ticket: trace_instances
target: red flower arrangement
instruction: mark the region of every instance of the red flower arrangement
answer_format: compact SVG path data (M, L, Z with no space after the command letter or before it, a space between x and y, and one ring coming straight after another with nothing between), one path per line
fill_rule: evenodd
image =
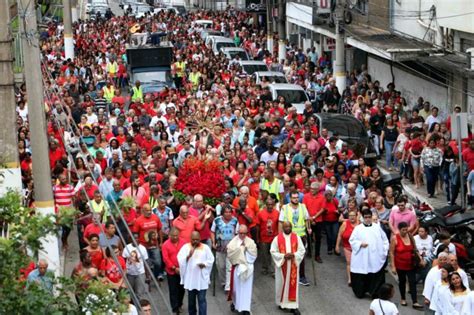
M218 160L206 160L190 157L185 160L181 166L175 186L174 196L179 200L184 200L186 196L193 196L200 193L203 197L205 203L213 206L217 204L220 200L225 191L225 186L223 170L223 164Z

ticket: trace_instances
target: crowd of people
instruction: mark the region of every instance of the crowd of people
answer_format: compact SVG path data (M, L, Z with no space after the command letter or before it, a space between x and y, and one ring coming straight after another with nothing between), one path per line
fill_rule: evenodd
M466 273L457 265L456 251L447 234L433 241L427 228L420 225L407 196L395 194L391 186L384 187L380 169L369 165L330 130L320 129L313 114L318 111L338 112L356 117L366 126L373 139L377 155L385 154L385 166L390 171L398 171L420 189L424 184L430 197L439 197L444 188L450 205L465 197L473 204L474 172L474 140L468 138L463 145L463 164L459 163L457 147L451 136L451 121L440 118L437 107L420 97L418 104L408 104L392 82L385 90L364 68L347 73L347 90L338 92L327 55L288 44L286 58L279 61L276 53L266 50L266 35L262 26L247 13L230 9L221 12L196 11L180 15L165 11L138 19L127 16L74 23L75 59L64 58L62 27L52 23L42 35L41 47L53 190L56 208L73 207L82 213L76 222L80 245L80 260L72 275L86 281L100 276L117 290L128 289L137 308L150 309L150 301L146 301L151 282L167 280L171 308L174 313L183 313L183 298L187 290L189 314L206 314L206 295L215 263L216 283L227 293L232 309L243 314L250 314L255 263L261 265L262 273L275 281L275 300L279 307L299 314L299 285L311 286L304 263L313 258L324 269L321 239L326 238L327 255L344 255L347 265L347 284L358 298L375 298L370 307L371 314L399 314L392 301L394 287L384 282L386 268L398 276L401 306L407 306L406 285L408 281L413 308L439 314L474 314L474 293L470 293ZM211 19L214 30L234 39L235 44L246 49L252 58L265 61L270 69L283 72L288 80L316 93L317 103L307 105L301 115L283 97L273 101L265 82L259 85L222 54L215 55L200 36L202 29L193 22L200 19ZM165 33L173 48L172 72L175 86L145 95L139 82L128 82L126 48L131 35L129 29L137 23L145 31ZM189 156L222 161L226 192L217 205L205 204L203 195L188 196L183 203L175 197L175 183L183 163ZM17 94L19 149L26 204L34 207L34 191L28 123L28 98L24 84ZM71 227L63 226L62 245L66 251ZM42 262L28 277L36 281L45 267ZM459 196L461 176L467 179L467 196ZM419 300L416 284L425 280L423 291L424 302Z

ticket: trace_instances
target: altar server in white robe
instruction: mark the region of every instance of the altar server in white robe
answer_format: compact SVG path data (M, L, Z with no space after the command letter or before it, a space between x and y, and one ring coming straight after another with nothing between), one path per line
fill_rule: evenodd
M445 302L441 301L443 296L442 291L449 290L449 283L448 279L449 273L453 272L454 268L449 264L444 264L439 266L440 280L436 281L433 288L430 301L429 308L430 310L435 312L440 309L439 305L441 305ZM427 312L430 313L432 312Z
M248 227L245 225L240 225L238 235L231 240L227 246L227 257L231 264L231 282L229 294L229 300L233 301L231 308L232 311L236 310L238 312L243 315L250 315L252 295L252 291L254 270L254 263L257 257L257 247L254 241L248 235Z
M282 222L282 231L273 239L270 250L275 266L275 281L276 303L280 309L286 309L291 310L294 314L299 315L298 293L299 291L298 285L299 271L300 264L305 256L305 248L301 239L296 233L292 233L292 224L289 222Z
M214 261L214 257L211 250L207 245L200 242L200 232L194 231L191 236L191 242L184 245L180 250L177 257L181 276L181 283L188 292L188 311L190 315L197 315L196 304L196 299L198 300L199 310L199 315L207 315L207 307L206 294L210 281L210 275Z
M425 310L425 314L434 314L434 312L431 308L430 304L432 299L433 299L434 291L438 282L442 279L441 270L441 266L442 266L448 263L448 255L445 251L438 254L438 265L431 268L427 275L425 279L424 286L422 294L424 298Z
M470 315L474 314L474 291L471 291L466 299L462 308L461 315Z
M384 267L386 262L389 246L389 242L385 233L378 223L372 223L372 213L369 209L362 212L363 218L363 223L355 227L349 240L352 250L350 269L351 271L352 289L357 298L363 298L367 292L374 298L380 287L385 281Z

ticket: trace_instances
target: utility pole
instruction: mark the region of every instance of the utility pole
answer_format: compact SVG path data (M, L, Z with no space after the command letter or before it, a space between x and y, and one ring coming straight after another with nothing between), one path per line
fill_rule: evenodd
M0 185L0 196L8 189L12 189L21 191L22 186L17 143L16 128L16 111L15 104L14 83L12 45L12 40L11 33L9 29L10 15L10 5L9 1L0 1L0 73L3 73L0 77L0 109L3 117L3 128L0 129L0 172L3 177L3 181Z
M33 164L33 171L35 202L36 208L38 215L47 215L54 214L54 203L51 184L51 177L48 144L46 129L45 111L43 89L39 43L37 27L36 14L34 14L34 6L30 5L30 0L19 0L19 13L24 59L25 75L28 101L30 136ZM51 235L45 235L42 241L43 250L39 254L40 258L44 258L49 264L49 268L55 271L56 276L60 274L60 263L58 239L57 235L49 234Z
M286 58L286 46L285 42L286 36L286 1L281 0L277 0L278 2L278 16L279 14L278 23L278 33L279 39L278 56L279 60L277 61L285 60Z
M78 0L71 0L71 17L72 23L73 23L77 22L79 17L78 14L78 10L77 6L78 4Z
M344 33L342 32L343 22L343 7L341 4L341 0L337 0L337 3L335 11L335 23L336 43L335 47L336 51L336 58L334 68L334 73L336 81L336 85L341 96L346 87L345 59L345 52Z
M273 5L272 0L266 0L267 20L267 48L271 55L273 56L274 52L273 33L273 25L272 27L273 21Z
M63 0L63 14L64 30L63 34L64 40L65 54L65 58L73 60L74 58L74 45L73 40L72 23L71 4L71 0Z

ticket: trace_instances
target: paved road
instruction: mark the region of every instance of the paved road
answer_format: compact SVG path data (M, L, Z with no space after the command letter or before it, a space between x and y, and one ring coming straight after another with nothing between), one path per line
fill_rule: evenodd
M300 287L300 309L303 314L367 314L370 302L370 298L358 300L347 285L344 257L322 255L323 264L315 263L317 285L314 286L310 259L306 258L306 270L307 278L312 282L310 287ZM257 261L253 288L252 315L262 315L274 313L279 314L284 314L277 309L275 302L274 278L260 274L260 265ZM222 289L217 285L216 290L216 297L212 296L212 289L207 292L208 314L232 314L229 309L229 305ZM65 274L69 275L74 265L78 260L77 236L74 229L69 241L70 247L65 258ZM151 292L160 309L160 314L168 314L161 295L156 288L152 285ZM399 306L401 314L422 314L409 307ZM168 302L168 292L166 280L159 287ZM387 273L386 280L397 287L395 280L391 274ZM398 292L392 301L398 304L400 300ZM323 244L322 253L326 252ZM185 300L185 311L187 303Z

